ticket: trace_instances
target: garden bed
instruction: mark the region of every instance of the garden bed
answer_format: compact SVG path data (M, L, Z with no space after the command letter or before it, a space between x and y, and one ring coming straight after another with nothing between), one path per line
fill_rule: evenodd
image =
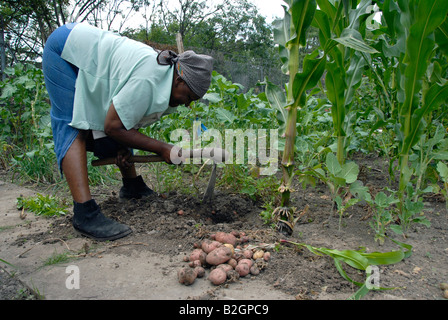
M261 204L242 195L216 190L212 204L204 205L197 197L173 192L137 201L119 202L116 195L105 189L100 204L105 214L132 227L133 232L125 241L150 244L149 246L135 246L132 251L141 250L169 255L178 260L170 262L180 268L186 265L179 255L188 255L196 243L219 231L233 231L246 232L252 245L273 244L276 248L271 250L272 258L262 272L256 277L266 283L267 288L272 287L296 299L316 300L348 298L357 291L358 287L342 278L335 266L333 259L327 256L320 256L290 244L280 244L281 238L318 247L341 250L357 250L364 246L366 252L400 250L396 244L387 239L381 247L374 239L374 234L369 225L371 213L367 205L359 203L349 208L340 223L338 214L332 212L333 206L325 184L303 190L299 185L293 195L294 206L299 210L310 207L297 223L291 236L287 236L264 224L260 216L262 209ZM443 292L439 287L440 283L448 282L448 271L446 264L448 253L448 223L446 207L443 197L431 196L425 198L424 214L431 223L429 228L420 224L412 225L406 238L389 232L389 236L412 246L412 255L399 263L386 266L379 266L381 287L398 288L390 291L371 291L363 299L443 299ZM389 184L387 166L377 157L357 159L361 169L360 178L374 194ZM37 243L49 238L70 239L82 236L75 233L71 225L71 214L61 218L51 218L50 232L41 232L16 239L16 245L20 245L26 241ZM352 279L362 282L365 278L365 273L345 265L344 269ZM214 299L213 294L199 297L194 284L189 287L192 297ZM243 286L250 281L250 276L238 280ZM183 286L171 279L170 287ZM232 287L232 283L228 283L220 288ZM102 193L96 189L95 194Z

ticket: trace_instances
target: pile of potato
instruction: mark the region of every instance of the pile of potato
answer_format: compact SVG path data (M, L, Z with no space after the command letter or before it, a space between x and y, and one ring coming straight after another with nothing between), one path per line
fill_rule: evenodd
M206 239L201 242L195 244L195 248L189 255L184 257L184 261L188 262L189 266L181 268L178 272L178 277L179 283L186 285L190 285L194 283L195 279L204 277L206 273L206 269L210 269L208 279L215 285L220 285L228 281L235 281L250 274L257 275L266 267L267 263L270 259L270 252L254 247L248 246L249 238L242 232L233 231L232 233L220 232L211 235L210 239Z

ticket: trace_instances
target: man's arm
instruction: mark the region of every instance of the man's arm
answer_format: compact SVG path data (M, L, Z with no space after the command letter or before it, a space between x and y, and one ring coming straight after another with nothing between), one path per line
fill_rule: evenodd
M130 148L152 152L156 153L163 157L167 163L171 163L170 156L170 152L173 146L173 145L151 138L141 133L135 129L127 130L124 126L117 113L113 104L112 103L107 113L104 126L105 133L119 143Z

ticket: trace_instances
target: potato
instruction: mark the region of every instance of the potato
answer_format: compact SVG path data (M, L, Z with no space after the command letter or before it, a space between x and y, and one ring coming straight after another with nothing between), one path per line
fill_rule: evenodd
M179 283L186 285L190 285L193 284L197 276L197 274L195 270L194 269L183 267L185 268L181 268L178 272L178 279Z
M189 266L193 268L202 266L202 262L200 260L197 260L189 262Z
M443 290L448 290L448 283L440 283L440 289Z
M210 272L208 279L215 285L219 285L224 283L226 281L227 277L226 271L224 269L220 268L216 268Z
M238 263L238 265L243 263L248 264L249 268L252 267L253 263L254 262L250 259L241 259Z
M199 260L202 262L200 263L205 263L206 258L207 254L201 249L194 249L191 253L189 257L189 261L194 261Z
M250 273L253 275L258 275L260 272L259 268L255 265L253 265L250 269Z
M249 274L250 270L250 268L248 264L246 263L239 263L235 269L235 271L237 271L240 276L240 277L244 277Z
M231 265L227 264L221 264L217 266L217 268L221 268L227 273L229 271L234 269Z
M235 236L230 233L221 232L217 232L215 235L215 240L220 242L224 244L226 243L235 246L237 239Z
M227 263L232 266L233 269L236 267L238 263L235 259L231 258Z
M242 252L242 253L246 259L251 259L253 257L253 253L252 250L247 249Z
M444 298L447 299L448 299L448 289L444 290Z
M225 263L231 259L232 255L232 253L230 249L224 246L222 246L215 249L208 254L206 256L206 262L211 265L218 265L224 263Z
M263 258L266 262L270 260L271 255L270 252L265 252L263 256Z
M254 253L253 258L255 260L261 258L263 258L264 255L264 251L262 250L258 250Z
M232 254L233 255L235 251L234 249L234 246L230 244L226 243L227 244L222 244L225 246L229 248L230 250L231 248Z
M198 266L194 268L195 273L196 271L197 277L198 278L202 278L205 274L205 269L203 267L199 266Z
M223 244L217 241L205 240L204 240L201 247L203 251L207 254L214 250L222 245Z

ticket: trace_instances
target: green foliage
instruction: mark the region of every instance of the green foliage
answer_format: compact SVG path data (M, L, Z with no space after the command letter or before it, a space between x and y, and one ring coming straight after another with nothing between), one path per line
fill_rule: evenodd
M38 193L35 197L27 197L29 198L21 197L17 198L17 208L22 209L29 210L37 215L48 216L56 216L65 215L67 212L67 205L63 203L64 202L54 196L48 195L43 195Z
M399 220L399 224L389 226L391 227L389 228L395 232L395 233L406 236L408 232L411 225L416 224L416 223L425 225L426 227L430 227L430 221L423 215L424 203L420 200L414 201L408 198L405 201L404 206L397 214Z
M387 196L384 192L380 192L375 196L374 200L369 201L369 205L370 205L373 211L373 218L369 224L372 229L375 233L374 239L381 245L385 243L384 242L386 237L386 231L389 224L393 221L392 210L391 205L398 203L398 199L396 198L394 194Z
M2 156L2 163L5 168L11 166L15 174L22 180L37 182L55 182L57 178L50 120L50 106L48 102L48 95L45 89L43 75L41 70L31 65L16 64L14 68L10 68L5 71L10 77L0 84L2 91L0 98L0 144L6 152Z
M446 62L441 56L437 43L443 44L446 37L441 31L444 27L448 9L445 2L441 0L419 1L414 0L407 2L390 0L380 4L383 14L382 22L388 27L381 29L387 37L380 38L380 43L385 46L381 56L388 64L390 77L383 80L390 80L392 90L383 94L394 104L395 127L398 140L398 155L400 163L400 182L399 189L400 207L404 209L407 186L409 179L409 157L412 152L412 147L416 145L428 124L427 120L433 112L446 102L448 95L448 86L441 72Z
M321 247L319 248L303 243L298 243L286 240L280 241L283 243L288 243L300 247L305 247L311 252L317 255L326 255L333 258L337 269L342 277L346 280L358 286L359 290L349 298L358 300L365 296L370 290L382 290L395 289L393 288L383 288L369 282L372 266L396 264L404 259L409 257L412 253L412 246L391 239L392 241L400 246L402 250L387 252L376 252L368 253L363 250L338 250L325 248ZM366 279L364 283L355 281L349 277L343 268L343 263L344 263L353 268L366 272Z
M437 171L440 177L440 179L443 185L441 192L444 195L446 203L447 210L448 208L448 167L444 162L440 161L437 164Z

